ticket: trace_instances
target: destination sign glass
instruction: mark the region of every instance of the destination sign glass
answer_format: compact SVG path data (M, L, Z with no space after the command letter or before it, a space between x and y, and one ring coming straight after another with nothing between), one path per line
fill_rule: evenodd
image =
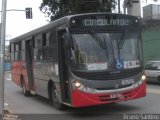
M139 23L140 23L138 18L130 16L122 15L115 15L109 14L111 15L98 15L82 16L76 16L71 19L71 24L70 22L71 27L75 28L75 27L79 28L77 27L106 27L104 26L109 27L125 27L139 25Z
M87 26L85 27L90 26L128 26L129 24L129 19L84 19L83 22L83 26Z

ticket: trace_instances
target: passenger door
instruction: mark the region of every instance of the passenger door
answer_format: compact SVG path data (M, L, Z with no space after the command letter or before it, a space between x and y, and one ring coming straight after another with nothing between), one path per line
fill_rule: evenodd
M33 58L33 40L31 39L29 40L27 40L26 43L26 56L27 70L28 79L29 89L32 90L33 90L33 84L34 86L33 79L33 60L32 62Z
M64 37L64 36L66 32L64 31L58 31L58 52L59 56L58 54L59 63L60 81L62 94L62 98L64 102L70 102L69 98L68 100L70 94L69 89L69 79L68 64L68 49L66 49L65 45L66 43Z

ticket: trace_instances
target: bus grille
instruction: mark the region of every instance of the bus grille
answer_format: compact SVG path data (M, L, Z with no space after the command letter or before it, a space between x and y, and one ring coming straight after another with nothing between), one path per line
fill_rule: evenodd
M139 68L137 68L125 70L122 70L118 73L119 72L115 73L111 73L107 71L108 72L97 72L99 73L95 72L93 74L93 72L91 73L87 72L89 73L78 72L74 72L75 75L80 77L84 79L93 80L115 80L119 79L128 78L136 75L143 71L143 67Z
M95 88L98 90L115 90L116 89L115 86L109 86L111 87L103 88ZM132 86L132 83L131 85L127 85L119 86L118 89L124 88Z

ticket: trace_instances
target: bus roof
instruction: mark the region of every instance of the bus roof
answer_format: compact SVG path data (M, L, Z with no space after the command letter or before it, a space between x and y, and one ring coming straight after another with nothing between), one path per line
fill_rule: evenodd
M11 43L14 42L18 41L24 38L24 39L28 39L27 38L37 34L38 33L39 33L52 28L58 26L63 25L61 24L67 23L69 19L68 18L70 17L64 17L60 19L59 19L48 24L36 29L26 33L15 38L11 39L10 43L11 41Z
M122 14L116 13L100 12L96 12L98 13L89 13L79 14L69 15L56 20L51 22L51 23L48 24L36 29L31 31L19 36L14 38L10 40L10 43L15 42L17 42L21 40L22 39L28 39L34 35L35 35L42 32L52 28L58 26L66 25L67 28L69 25L69 20L73 17L83 16L92 15L114 15L123 16L127 16L133 18L137 18L137 17L129 15Z

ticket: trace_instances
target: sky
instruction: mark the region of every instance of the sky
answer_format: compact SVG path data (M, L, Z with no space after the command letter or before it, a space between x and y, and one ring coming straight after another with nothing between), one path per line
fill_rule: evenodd
M33 19L26 19L25 12L26 11L7 11L6 18L6 40L11 39L25 33L42 26L46 24L48 24L48 20L47 22L46 19L44 15L39 9L40 5L42 1L43 0L7 0L7 10L13 9L20 10L25 10L25 8L30 7L32 8ZM0 0L1 1L3 0Z
M9 11L7 12L6 23L6 40L11 39L25 33L42 26L46 24L48 24L48 22L45 17L43 13L39 10L40 5L42 2L42 0L7 0L7 10L11 9L24 10L25 10L26 7L31 7L33 12L33 19L26 19L24 11ZM141 0L142 6L142 7L148 4L151 4L156 3L152 1L154 0L147 0L147 4L146 1L146 0ZM0 0L0 10L1 8L1 4L2 0ZM160 0L159 1L155 4L160 4Z
M7 0L7 10L11 9L24 10L26 9L24 8L31 7L32 9L33 19L26 19L25 12L26 11L9 11L7 12L6 23L6 34L11 36L12 38L29 31L33 29L37 28L44 25L48 23L45 18L43 13L40 12L39 7L42 1L43 0Z

